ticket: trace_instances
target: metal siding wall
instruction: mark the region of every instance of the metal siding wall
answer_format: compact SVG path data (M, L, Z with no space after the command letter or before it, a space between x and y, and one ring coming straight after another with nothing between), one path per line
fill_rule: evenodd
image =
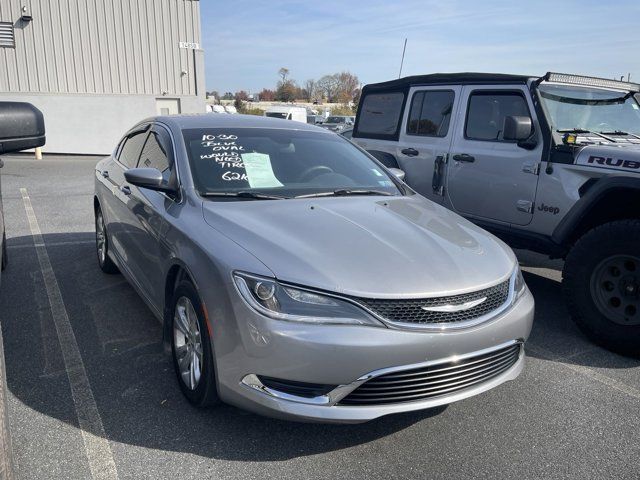
M166 95L171 96L196 95L196 70L194 51L178 48L179 42L201 42L199 2L194 0L0 0L0 21L12 21L15 25L16 49L0 48L0 92L12 92L126 94ZM25 23L20 20L22 4L26 6L33 17L33 22ZM183 69L187 75L180 75Z

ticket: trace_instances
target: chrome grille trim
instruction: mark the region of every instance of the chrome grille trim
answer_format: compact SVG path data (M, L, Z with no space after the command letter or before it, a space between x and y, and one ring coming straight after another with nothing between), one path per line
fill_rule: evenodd
M338 405L351 406L382 405L424 400L463 390L483 383L507 371L516 364L522 353L522 342L511 342L488 351L478 352L469 356L445 359L436 363L431 362L422 366L412 367L385 369L371 375L360 385L339 401Z
M490 320L501 314L514 303L515 295L515 290L516 269L509 278L489 288L473 292L452 296L402 300L388 299L351 298L352 301L389 326L400 329L408 329L438 331L468 328ZM466 318L450 321L440 321L425 323L397 320L389 317L374 306L378 304L409 303L414 303L418 307L429 305L441 305L447 303L464 302L470 296L480 297L485 296L487 291L493 290L506 293L500 298L501 303L496 301L492 302L489 311L480 310L476 307L458 312L453 314L466 314ZM426 319L429 314L442 315L452 315L448 312L424 312Z

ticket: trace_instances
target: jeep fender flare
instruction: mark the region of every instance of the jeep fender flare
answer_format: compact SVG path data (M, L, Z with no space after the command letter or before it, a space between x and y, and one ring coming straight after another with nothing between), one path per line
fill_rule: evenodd
M632 192L637 195L640 201L640 178L636 178L620 176L601 177L593 183L573 206L556 227L553 232L551 238L554 243L561 245L568 246L574 238L574 233L583 223L594 207L595 207L608 195L616 191L624 190L626 192ZM620 219L612 215L612 219Z

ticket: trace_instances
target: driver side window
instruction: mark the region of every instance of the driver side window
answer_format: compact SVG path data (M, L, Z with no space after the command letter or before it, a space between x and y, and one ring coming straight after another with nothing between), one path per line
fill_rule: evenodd
M147 135L147 131L141 131L130 136L125 140L118 157L118 161L128 169L135 168L138 161L139 156Z
M160 140L158 135L156 132L152 131L149 135L143 149L137 166L140 168L155 168L162 172L164 180L168 182L171 172L171 167L168 155Z
M465 129L465 138L473 140L504 142L503 135L504 121L507 116L531 116L525 99L522 93L513 91L498 92L492 91L474 91L469 98L467 117Z

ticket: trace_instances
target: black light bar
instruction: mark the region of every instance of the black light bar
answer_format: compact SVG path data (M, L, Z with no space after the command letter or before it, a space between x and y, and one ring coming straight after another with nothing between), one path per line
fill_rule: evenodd
M541 80L550 82L589 86L616 89L620 90L640 92L640 85L636 83L600 78L552 72L548 72Z

